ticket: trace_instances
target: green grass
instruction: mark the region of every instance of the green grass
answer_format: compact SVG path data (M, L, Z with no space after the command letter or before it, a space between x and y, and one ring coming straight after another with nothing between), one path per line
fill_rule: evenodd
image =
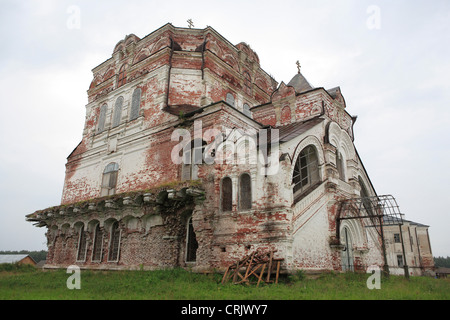
M259 287L243 285L221 284L221 274L197 274L181 269L173 269L154 271L81 271L81 289L69 290L65 284L70 275L64 270L44 271L25 266L5 267L0 265L0 300L7 300L56 300L140 300L144 299L151 300L323 300L402 300L448 300L450 296L450 279L437 279L422 277L412 277L409 281L401 277L391 276L387 279L382 278L380 290L369 290L366 285L369 274L324 274L315 279L310 279L302 273L282 279L279 284L264 284Z

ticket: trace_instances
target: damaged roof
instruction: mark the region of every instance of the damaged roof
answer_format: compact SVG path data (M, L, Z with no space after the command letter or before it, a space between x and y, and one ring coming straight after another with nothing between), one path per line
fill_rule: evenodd
M291 140L295 138L320 123L324 121L324 119L322 118L317 117L301 122L288 124L288 125L278 127L275 129L279 129L279 139L280 143L286 142Z

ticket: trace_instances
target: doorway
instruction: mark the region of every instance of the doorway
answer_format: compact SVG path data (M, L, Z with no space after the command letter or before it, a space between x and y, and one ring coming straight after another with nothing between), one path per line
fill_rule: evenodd
M196 235L193 226L192 221L192 217L190 217L187 224L187 229L186 250L186 262L191 262L191 263L196 261L196 254L198 247L198 243L196 239Z
M342 270L346 272L348 271L353 272L354 270L353 247L353 243L351 234L348 228L344 227L342 232L341 235L341 243L345 246L342 250L341 256Z

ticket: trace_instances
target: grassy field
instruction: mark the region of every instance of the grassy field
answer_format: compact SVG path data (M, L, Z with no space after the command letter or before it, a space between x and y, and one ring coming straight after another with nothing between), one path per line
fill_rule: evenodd
M401 277L391 276L387 279L381 278L381 288L371 290L367 288L366 282L370 274L324 274L315 279L304 277L302 273L281 279L279 284L264 284L260 287L243 285L221 284L221 274L195 274L182 269L175 269L156 271L81 271L80 276L81 289L67 289L66 283L71 274L66 273L67 270L43 271L30 267L12 267L0 268L0 300L7 300L159 300L344 300L450 300L450 279L437 279L421 277L412 277L409 281Z

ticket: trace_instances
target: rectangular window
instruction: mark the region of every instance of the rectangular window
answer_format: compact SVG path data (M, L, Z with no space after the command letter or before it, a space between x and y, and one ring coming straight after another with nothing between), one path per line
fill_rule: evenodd
M394 236L394 242L396 243L400 243L401 242L400 239L400 234L399 233L395 233Z
M404 265L403 256L401 255L397 255L397 262L399 267L404 267Z

